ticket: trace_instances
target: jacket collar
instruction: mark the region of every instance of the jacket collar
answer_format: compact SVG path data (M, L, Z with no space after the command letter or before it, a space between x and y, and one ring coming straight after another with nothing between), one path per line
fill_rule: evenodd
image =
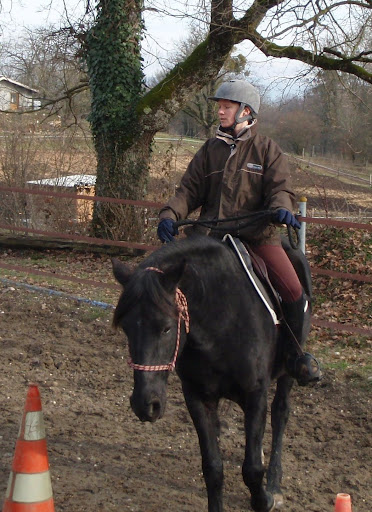
M242 140L246 140L251 137L251 128L256 124L257 120L253 119L251 123L241 130L235 137L232 135L224 131L219 127L216 132L216 138L223 140L225 142L230 145L235 145L237 141Z

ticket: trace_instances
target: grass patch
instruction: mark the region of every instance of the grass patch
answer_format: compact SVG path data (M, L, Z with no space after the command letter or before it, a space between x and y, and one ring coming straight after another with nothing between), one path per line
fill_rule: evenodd
M108 310L102 309L98 307L85 305L84 309L80 311L79 316L80 321L83 323L89 324L95 321L100 320L107 322L112 320L112 310Z
M359 386L361 385L370 388L372 383L372 359L371 342L367 337L361 336L348 336L336 334L333 331L326 329L319 330L314 328L310 335L308 345L308 350L313 352L321 364L322 370L325 375L329 372L337 374L338 378L350 381Z
M15 287L19 283L24 283L31 286L36 286L48 290L60 292L78 298L83 298L88 300L106 303L115 305L118 299L121 290L116 291L111 289L106 290L103 288L88 287L87 285L63 280L56 278L35 275L25 272L21 272L2 269L0 267L0 277L14 282Z

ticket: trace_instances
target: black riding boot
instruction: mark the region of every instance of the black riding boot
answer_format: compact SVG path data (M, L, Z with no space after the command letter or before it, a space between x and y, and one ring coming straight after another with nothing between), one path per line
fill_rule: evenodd
M309 329L304 326L305 312L310 306L304 293L298 301L291 303L281 303L285 321L288 324L284 326L286 338L286 366L288 374L297 380L298 384L302 386L319 381L321 378L321 373L318 361L310 354L305 352L301 355L298 344L302 346L307 337Z

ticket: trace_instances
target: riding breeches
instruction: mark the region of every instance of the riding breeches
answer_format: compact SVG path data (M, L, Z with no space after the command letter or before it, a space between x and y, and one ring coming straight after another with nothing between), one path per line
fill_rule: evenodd
M283 301L284 302L289 303L297 301L302 296L302 287L294 268L284 249L281 246L267 245L254 246L254 252L263 259L266 265L269 278L273 286L280 295Z

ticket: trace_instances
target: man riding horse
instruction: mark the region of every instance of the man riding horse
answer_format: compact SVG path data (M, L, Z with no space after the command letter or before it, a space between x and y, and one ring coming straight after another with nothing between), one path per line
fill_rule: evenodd
M187 218L190 213L201 207L199 219L205 221L243 216L248 213L272 209L274 222L298 228L300 224L292 212L296 210L295 195L291 187L287 159L280 147L271 139L256 132L257 116L260 104L260 97L256 88L243 80L232 80L223 83L210 99L217 102L220 125L214 138L207 140L190 162L175 194L161 210L157 236L163 242L170 242L178 232L176 222ZM300 345L304 342L303 323L304 313L310 305L296 272L281 243L280 236L275 224L262 228L252 225L239 230L237 235L243 242L247 242L253 251L265 262L270 280L281 299L281 308L284 315L288 341L286 345L286 370L302 386L319 380L320 372L315 358L309 352L299 355L297 341ZM207 235L221 237L221 232L212 228L205 231ZM228 224L223 223L228 233Z

